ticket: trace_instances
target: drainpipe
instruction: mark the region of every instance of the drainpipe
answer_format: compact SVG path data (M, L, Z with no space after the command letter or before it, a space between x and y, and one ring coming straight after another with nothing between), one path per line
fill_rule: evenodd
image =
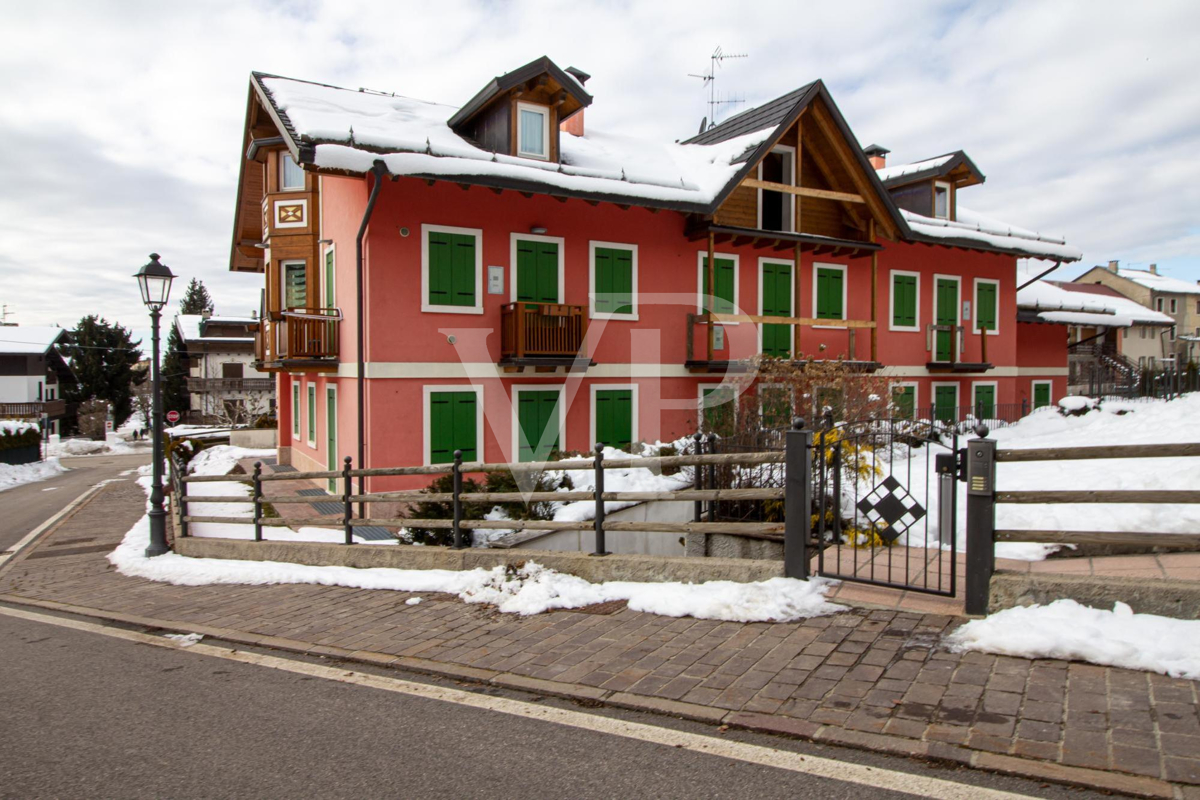
M356 239L356 297L357 393L358 468L365 469L365 372L364 341L365 337L363 284L364 278L363 242L366 230L382 185L382 178L389 173L383 160L375 160L371 172L375 178ZM359 503L359 518L365 517L365 503ZM365 493L365 477L360 479L359 493Z

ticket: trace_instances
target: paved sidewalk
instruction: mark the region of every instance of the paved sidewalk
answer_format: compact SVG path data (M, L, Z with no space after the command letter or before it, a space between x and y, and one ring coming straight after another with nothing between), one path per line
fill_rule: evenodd
M938 642L962 620L954 616L860 609L803 622L748 624L662 617L611 607L519 617L464 603L449 595L425 594L419 606L404 605L412 594L305 585L180 587L123 577L103 557L141 514L145 496L133 482L111 484L37 546L0 572L0 600L59 608L148 625L198 631L238 641L354 659L802 737L1151 796L1200 798L1200 683L1140 672L1074 663L947 652Z

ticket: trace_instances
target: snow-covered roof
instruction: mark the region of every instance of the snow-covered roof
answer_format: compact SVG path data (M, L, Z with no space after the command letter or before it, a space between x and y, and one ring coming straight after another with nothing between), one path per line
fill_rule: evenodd
M1177 293L1200 294L1200 284L1193 283L1163 275L1156 274L1143 270L1136 270L1125 268L1119 268L1117 274L1154 291Z
M1175 323L1171 317L1143 306L1127 298L1088 291L1072 291L1066 286L1038 280L1020 289L1017 294L1017 304L1019 309L1036 312L1039 320L1064 324L1112 327L1130 327L1134 325L1167 325Z
M254 341L253 337L203 336L202 331L204 323L224 323L242 325L256 324L257 320L252 318L211 316L206 319L203 315L178 314L175 318L175 324L183 341L234 342Z
M881 181L887 181L917 173L937 169L951 160L955 154L952 153L921 161L876 169L876 173Z
M1082 258L1081 251L1066 244L1065 239L1045 235L978 214L957 203L956 212L958 219L954 221L929 217L901 209L902 214L914 233L934 239L945 240L947 244L958 243L969 247L971 243L983 244L996 249L1037 258L1067 261L1075 261Z
M350 90L287 78L259 75L258 80L291 130L294 140L315 142L313 162L319 168L366 174L381 159L393 175L411 175L491 177L584 193L699 206L711 204L744 165L737 159L764 141L773 129L768 127L713 145L651 142L589 128L583 137L568 135L560 137L561 164L499 154L478 147L456 133L447 123L458 108L391 94Z
M56 327L20 326L0 326L0 354L43 354L67 332L63 329Z

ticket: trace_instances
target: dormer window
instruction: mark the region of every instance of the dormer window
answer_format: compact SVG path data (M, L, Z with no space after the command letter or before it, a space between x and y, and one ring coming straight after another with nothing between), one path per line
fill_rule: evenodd
M292 157L286 153L281 153L280 162L280 191L301 190L305 189L305 178L304 171Z
M549 109L545 106L521 102L517 104L518 112L518 145L517 152L519 156L530 157L545 160L549 160Z
M951 187L949 183L935 182L934 187L934 217L941 219L950 219L951 195Z

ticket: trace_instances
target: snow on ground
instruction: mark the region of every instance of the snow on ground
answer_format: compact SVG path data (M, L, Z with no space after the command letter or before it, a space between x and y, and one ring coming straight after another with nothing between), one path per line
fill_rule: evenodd
M152 443L148 440L135 442L125 441L111 442L97 441L89 439L66 439L56 443L52 443L47 446L48 453L53 456L62 457L73 457L103 455L119 455L145 453L150 453Z
M59 462L57 458L49 458L43 461L20 465L0 464L0 492L21 485L44 480L67 471Z
M30 430L40 431L39 423L22 420L8 419L0 419L0 433L4 433L12 435L20 434Z
M699 584L619 582L593 583L528 562L512 573L503 566L465 571L314 566L275 562L191 558L171 553L148 559L144 554L149 542L149 520L144 515L129 531L108 558L121 574L180 585L230 585L310 584L411 592L438 592L454 594L465 602L495 605L501 612L529 615L557 608L575 608L616 600L627 600L631 609L668 616L748 622L794 620L837 613L846 607L825 601L824 595L834 582L822 579L798 580L779 577L755 583L716 581ZM138 479L143 488L149 487L148 478Z
M1128 605L1118 602L1111 611L1088 607L1069 599L1061 599L1043 606L1018 607L1007 609L980 620L971 621L952 632L945 642L958 650L973 650L1029 658L1047 658L1088 661L1095 664L1151 671L1185 679L1200 680L1200 621L1175 619L1147 614L1134 614Z
M192 516L230 517L252 518L253 505L249 503L225 503L203 502L198 498L206 497L251 496L251 488L247 483L215 481L188 484L188 512ZM195 475L225 475L230 473L242 459L275 457L275 449L255 449L224 445L217 445L201 451L188 464L189 473ZM263 539L271 541L299 541L337 543L344 542L344 531L337 529L304 526L297 529L279 526L263 526ZM254 535L253 523L190 523L189 534L193 536L240 539L252 539ZM283 516L288 516L288 510L297 507L290 504L282 504L275 508ZM367 541L355 535L355 542ZM395 542L383 541L378 544L390 544Z

